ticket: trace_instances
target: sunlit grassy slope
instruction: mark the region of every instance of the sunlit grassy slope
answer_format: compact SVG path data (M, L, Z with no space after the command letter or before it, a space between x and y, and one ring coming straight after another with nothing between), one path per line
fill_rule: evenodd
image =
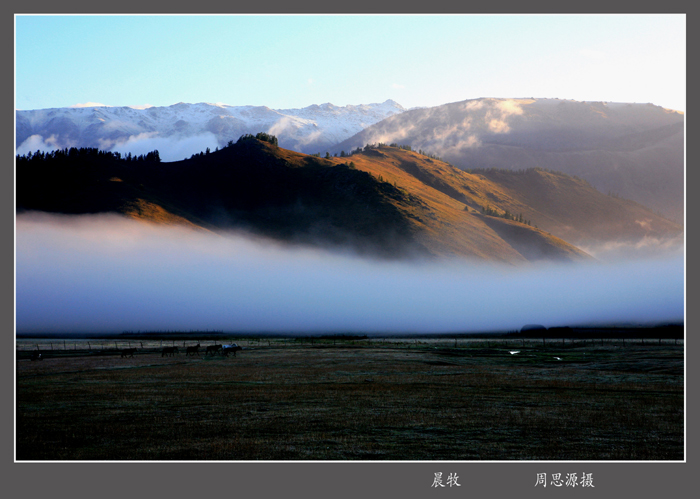
M537 168L517 171L490 169L463 171L441 161L413 152L391 147L379 147L351 156L358 166L399 185L403 182L409 190L419 192L422 198L442 206L463 207L470 215L474 215L514 246L522 248L525 240L537 241L529 230L535 227L541 229L536 232L547 239L547 244L563 248L561 238L573 244L601 244L609 242L639 242L646 239L668 239L682 235L683 227L654 213L638 203L600 192L584 180L561 173ZM528 226L497 217L507 212L529 224ZM485 211L490 212L497 216L477 216ZM544 241L539 241L534 245L541 246ZM440 210L446 216L447 210Z
M505 210L518 215L530 211L527 206L512 197L499 185L481 176L469 174L441 161L417 153L394 147L381 147L350 156L350 160L360 169L368 171L377 178L394 185L415 195L425 203L426 216L416 221L421 225L424 244L439 254L467 255L490 260L512 261L550 259L576 260L589 258L585 253L563 240L527 224L483 214L482 208L489 208L498 214L505 214ZM334 161L343 161L347 158L334 158Z

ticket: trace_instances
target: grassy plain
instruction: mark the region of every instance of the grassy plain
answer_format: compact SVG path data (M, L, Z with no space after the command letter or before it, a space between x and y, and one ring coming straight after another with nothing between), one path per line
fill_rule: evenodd
M395 339L347 340L270 339L237 341L245 348L235 356L186 356L181 345L179 356L161 357L161 347L172 342L130 341L138 349L134 357L121 358L113 341L74 341L19 340L16 364L16 460L27 460L497 460L684 460L684 348L681 341L620 341L516 341ZM29 353L39 342L45 360L29 361Z

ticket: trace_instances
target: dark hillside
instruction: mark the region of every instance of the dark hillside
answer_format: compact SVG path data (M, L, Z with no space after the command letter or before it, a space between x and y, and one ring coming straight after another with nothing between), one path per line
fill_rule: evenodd
M133 215L137 206L145 206L183 218L193 224L214 229L243 228L267 236L288 241L324 243L353 247L357 250L392 256L424 251L414 242L412 225L400 210L417 202L391 185L377 181L367 173L321 159L280 149L272 144L248 138L216 152L197 155L190 159L172 163L162 163L155 157L131 162L93 149L69 150L67 154L39 155L17 160L17 211L37 210L71 214L113 212Z

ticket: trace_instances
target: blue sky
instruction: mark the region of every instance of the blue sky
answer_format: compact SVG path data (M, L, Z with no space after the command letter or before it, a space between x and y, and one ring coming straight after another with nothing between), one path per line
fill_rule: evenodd
M373 103L393 99L406 107L431 106L479 97L545 97L584 100L651 103L685 112L685 15L495 15L313 16L291 15L287 16L16 16L15 21L16 109L63 107L90 102L115 106L144 105L168 106L180 102L219 102L232 105L265 105L275 109L296 108L328 102L338 105Z

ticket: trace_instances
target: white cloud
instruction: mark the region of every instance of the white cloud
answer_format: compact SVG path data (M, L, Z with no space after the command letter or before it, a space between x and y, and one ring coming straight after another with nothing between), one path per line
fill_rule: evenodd
M405 85L395 83L391 85L393 86L392 87L396 89L404 89L405 87Z
M154 150L158 150L162 161L168 162L181 160L204 151L208 148L213 151L219 146L216 136L209 132L185 138L175 137L159 137L156 131L130 136L126 139L99 139L97 148L101 150L120 153L124 155L130 153L137 156L146 154ZM61 139L55 135L45 138L40 135L32 135L16 148L16 155L24 155L40 150L46 152L60 149L80 146Z
M644 258L651 259L671 257L677 257L682 258L684 251L684 236L680 235L672 238L658 238L646 236L641 240L636 242L628 242L614 241L600 244L593 244L589 245L583 244L579 245L580 248L601 261L610 262L618 262Z
M496 106L501 112L504 117L512 115L523 115L523 110L520 104L516 101L512 99L508 99L497 102Z
M181 160L204 151L208 148L213 151L219 145L215 135L209 132L194 136L184 138L164 137L158 137L156 132L138 134L131 136L125 141L111 144L111 152L119 152L123 155L130 153L133 155L139 155L146 154L154 150L158 150L161 160L166 162ZM110 145L106 142L102 142L105 146Z
M275 135L280 135L288 133L293 134L297 131L299 127L295 125L295 121L290 116L284 116L278 120L268 129L268 133Z
M462 104L462 107L464 111L471 112L478 110L479 110L485 106L485 102L482 100L468 100Z
M510 132L509 118L514 115L522 115L523 111L519 103L511 99L495 101L495 105L486 112L485 117L486 123L489 130L494 133L506 133Z
M32 135L19 145L16 150L16 154L23 155L40 150L46 152L61 149L57 142L57 138L54 134L45 139L40 135Z
M77 108L96 107L113 107L108 105L100 103L91 102L88 102L84 103L79 103L68 107L73 108Z

